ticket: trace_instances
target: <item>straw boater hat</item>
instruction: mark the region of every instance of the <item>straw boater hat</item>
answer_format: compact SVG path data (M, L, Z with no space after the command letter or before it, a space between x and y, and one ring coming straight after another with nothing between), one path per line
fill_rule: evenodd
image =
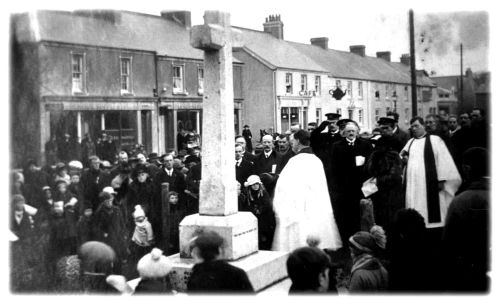
M137 270L141 278L161 278L166 276L170 272L172 268L172 264L168 258L162 254L164 252L156 247L152 249L151 253L147 254L140 259L137 265Z

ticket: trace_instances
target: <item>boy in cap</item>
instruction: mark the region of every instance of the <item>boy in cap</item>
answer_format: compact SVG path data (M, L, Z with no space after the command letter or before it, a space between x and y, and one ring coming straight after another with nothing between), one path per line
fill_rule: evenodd
M373 226L377 229L372 228L370 232L363 231L359 231L349 238L349 246L353 263L349 285L349 292L353 293L360 292L375 292L387 290L389 281L388 272L376 256L378 252L385 248L385 234L379 226Z
M204 231L192 240L190 245L191 253L197 263L192 267L192 272L187 285L187 293L211 293L215 292L238 293L253 293L254 291L246 273L241 269L230 264L220 259L220 254L223 249L224 241L220 235L213 231Z

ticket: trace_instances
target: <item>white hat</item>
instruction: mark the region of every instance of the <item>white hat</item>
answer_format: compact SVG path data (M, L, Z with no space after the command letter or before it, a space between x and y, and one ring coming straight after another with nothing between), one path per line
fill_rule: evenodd
M260 176L254 175L250 175L247 180L244 184L245 187L248 187L256 183L260 183L261 185L261 181L259 177Z
M70 161L68 164L69 167L77 169L83 169L83 166L81 162L76 160L72 160L74 161Z
M101 191L104 192L111 194L116 194L115 190L111 187L109 186L107 187L106 187Z
M165 277L169 273L172 268L172 264L168 258L162 254L164 252L157 248L153 248L151 253L147 254L140 259L137 265L137 269L141 278L160 278Z
M133 217L136 218L141 217L145 217L145 213L141 206L142 205L136 205L135 207L135 211L133 213Z

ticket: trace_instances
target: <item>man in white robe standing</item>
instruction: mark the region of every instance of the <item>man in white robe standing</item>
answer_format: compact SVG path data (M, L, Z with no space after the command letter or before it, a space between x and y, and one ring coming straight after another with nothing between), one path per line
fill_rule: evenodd
M343 246L332 210L325 174L321 160L314 155L309 145L309 133L304 130L300 130L290 136L290 141L293 151L298 154L290 159L282 171L276 185L273 204L277 222L272 250L283 251L292 251L297 248L309 245L316 245L320 248L335 250Z
M448 208L452 200L462 181L451 155L443 140L438 136L426 134L423 118L419 117L414 117L411 121L411 129L413 134L413 138L409 140L402 150L400 154L407 163L405 177L406 195L406 208L411 208L416 210L424 217L425 223L427 228L436 228L444 226L444 222Z

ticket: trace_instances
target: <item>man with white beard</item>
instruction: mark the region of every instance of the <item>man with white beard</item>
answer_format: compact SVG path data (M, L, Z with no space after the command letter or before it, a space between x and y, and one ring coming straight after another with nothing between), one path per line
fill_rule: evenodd
M279 251L290 251L303 246L312 245L333 250L343 247L332 209L325 175L322 163L313 153L309 145L309 133L304 130L300 130L290 136L290 141L293 151L298 154L291 158L281 173L276 186L273 202L277 223L272 249ZM300 175L306 178L299 179Z

